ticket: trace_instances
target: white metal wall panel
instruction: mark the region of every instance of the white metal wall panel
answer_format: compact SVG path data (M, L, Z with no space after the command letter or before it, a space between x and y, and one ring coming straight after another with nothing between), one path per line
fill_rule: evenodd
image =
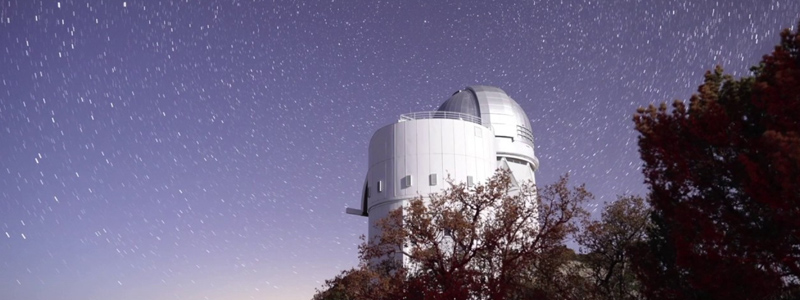
M442 120L441 122L437 122L441 126L435 126L441 128L442 135L441 137L442 149L442 153L447 154L451 154L455 152L454 145L454 126L453 121L448 121Z
M443 130L442 126L435 126L435 124L431 124L428 127L429 137L428 142L431 153L439 153L439 154L443 153L443 142L444 142L442 130Z
M466 155L466 143L465 139L467 138L474 139L474 136L466 137L465 129L469 126L471 130L471 125L467 122L459 122L458 124L454 124L453 129L452 137L453 145L453 151L452 153L458 156L462 156Z
M439 192L448 186L444 180L449 176L457 182L464 182L468 176L472 176L476 182L483 182L492 175L496 167L494 163L496 154L493 135L489 129L466 121L449 119L426 119L422 120L410 120L389 125L377 131L370 144L370 169L368 173L367 180L371 190L367 208L370 221L370 236L377 234L374 226L378 220L385 217L391 208L398 208L404 200L420 196L427 197L430 193ZM438 184L430 187L428 180L430 174L437 174ZM412 175L412 186L406 187L402 184L403 178ZM379 180L383 182L384 188L383 193L378 193L376 187Z

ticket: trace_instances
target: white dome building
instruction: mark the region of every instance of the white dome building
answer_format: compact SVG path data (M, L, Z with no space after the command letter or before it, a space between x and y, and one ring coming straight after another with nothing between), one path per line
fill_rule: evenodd
M448 187L446 180L448 176L457 182L465 182L470 185L485 181L500 167L511 170L514 183L530 180L535 183L534 171L538 169L539 162L534 153L534 144L530 121L520 106L501 89L488 86L472 86L455 93L435 111L402 114L397 122L380 128L372 137L369 147L369 165L359 209L347 208L346 213L369 217L369 239L381 234L376 222L388 215L390 211L402 207L405 201L420 196L427 198L429 194L440 192Z

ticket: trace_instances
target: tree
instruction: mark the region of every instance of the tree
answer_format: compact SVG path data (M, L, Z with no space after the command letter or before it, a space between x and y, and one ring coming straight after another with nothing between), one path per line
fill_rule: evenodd
M499 170L488 182L471 188L463 184L450 183L450 187L442 194L432 194L429 199L417 198L408 202L404 208L393 212L379 224L383 232L376 243L363 243L360 249L360 265L358 269L351 270L326 283L315 299L514 299L532 294L546 295L551 287L542 285L543 280L538 281L533 278L551 278L557 275L552 265L557 258L563 257L564 241L567 236L576 232L578 224L587 214L582 207L592 197L583 186L571 189L567 187L568 179L563 176L557 183L537 190L531 183L519 187L513 186L509 170ZM325 295L344 296L326 298ZM352 280L361 280L357 285Z
M736 79L724 74L721 67L706 73L704 83L691 98L688 107L682 101L675 101L670 112L665 105L640 109L634 116L646 181L649 186L653 225L648 246L640 249L639 274L648 296L654 299L763 299L783 297L796 292L800 286L800 33L786 30L781 33L781 44L754 69L754 77Z
M586 290L583 299L643 299L640 289L640 285L635 276L632 265L634 247L644 242L649 224L649 215L650 211L641 197L631 196L618 197L616 202L606 205L600 220L595 220L587 223L576 239L585 254L580 257L581 264L580 269L589 282L584 284Z

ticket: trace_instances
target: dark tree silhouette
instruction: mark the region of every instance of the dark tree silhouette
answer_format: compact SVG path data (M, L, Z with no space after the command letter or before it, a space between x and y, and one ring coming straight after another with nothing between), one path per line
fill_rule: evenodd
M640 284L636 279L632 265L634 248L644 242L649 224L649 217L650 211L641 197L629 196L620 197L614 202L606 205L600 220L594 220L586 224L576 239L584 253L579 260L582 264L580 269L584 274L584 293L582 299L634 300L644 298L640 290Z
M754 68L754 76L735 80L719 67L706 73L704 83L687 104L675 100L670 111L665 104L641 109L634 116L646 181L650 188L650 203L653 209L649 246L640 249L639 274L651 299L762 299L788 297L797 291L800 281L800 34L787 30L781 32L781 43Z

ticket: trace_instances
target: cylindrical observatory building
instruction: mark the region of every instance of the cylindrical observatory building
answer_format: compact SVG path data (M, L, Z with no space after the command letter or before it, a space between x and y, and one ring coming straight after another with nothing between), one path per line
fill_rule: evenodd
M369 217L369 239L381 234L376 222L388 215L390 211L402 207L405 201L420 196L427 198L429 194L443 191L449 186L445 180L448 176L457 182L464 182L470 185L486 181L499 168L509 169L512 173L512 184L516 185L527 180L535 181L534 171L538 169L539 162L535 155L532 131L529 119L520 106L501 89L488 86L472 86L456 92L435 111L402 114L397 122L380 128L372 137L369 146L369 168L364 182L360 208L347 208L346 213Z

